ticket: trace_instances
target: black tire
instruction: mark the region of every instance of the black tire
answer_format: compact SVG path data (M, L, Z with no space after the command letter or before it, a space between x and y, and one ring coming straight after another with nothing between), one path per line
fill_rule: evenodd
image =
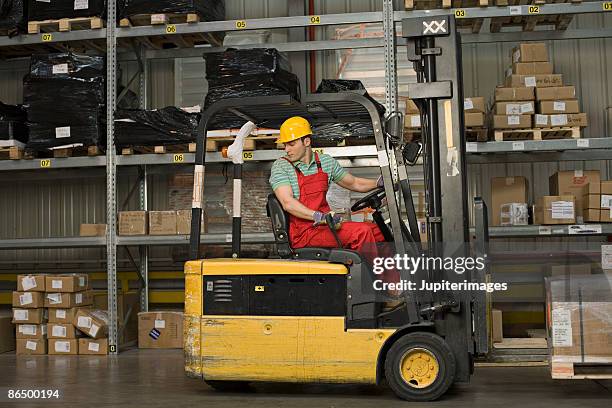
M225 381L209 380L205 380L205 383L212 388L217 391L224 392L241 392L249 390L249 383L245 381Z
M437 399L445 393L453 383L455 378L456 364L454 355L445 340L436 334L425 332L415 332L404 335L395 342L388 351L385 362L385 377L390 387L399 398L410 401L432 401ZM432 383L430 378L419 384L418 379L407 380L402 373L402 364L410 354L417 353L427 357L434 356L437 363L438 369ZM419 372L431 373L431 366L422 359L418 363L427 366Z

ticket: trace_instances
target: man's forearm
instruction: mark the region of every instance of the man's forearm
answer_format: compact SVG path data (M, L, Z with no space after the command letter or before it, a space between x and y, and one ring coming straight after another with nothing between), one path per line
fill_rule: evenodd
M294 198L284 200L282 203L284 210L293 215L300 218L308 220L313 220L314 211L303 205L301 202Z

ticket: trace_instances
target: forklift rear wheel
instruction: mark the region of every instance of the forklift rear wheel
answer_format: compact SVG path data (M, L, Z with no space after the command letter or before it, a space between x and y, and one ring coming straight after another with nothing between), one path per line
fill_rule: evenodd
M390 387L399 398L411 401L432 401L443 395L454 382L456 365L452 351L444 339L435 334L426 332L414 332L406 335L398 339L389 349L385 362L385 376Z
M249 383L245 381L225 381L205 380L206 384L217 391L224 392L236 392L245 391L249 389Z

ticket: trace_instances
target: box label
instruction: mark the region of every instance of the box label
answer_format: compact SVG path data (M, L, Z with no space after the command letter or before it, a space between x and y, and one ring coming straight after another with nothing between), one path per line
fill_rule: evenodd
M61 304L62 302L62 295L57 293L53 293L51 294L47 294L47 298L48 298L51 304Z
M29 341L29 339L26 343L25 348L29 350L36 351L37 349L37 343L33 341Z
M567 125L568 121L567 116L566 114L559 114L557 115L551 115L551 125L554 126L562 126Z
M471 98L465 98L464 101L464 109L473 109L474 107L473 102Z
M20 325L19 328L19 332L25 335L36 335L37 331L37 326L35 325Z
M601 261L602 269L604 270L608 269L612 269L612 245L602 245L601 248Z
M88 0L75 0L74 3L74 10L81 10L88 9L89 7Z
M99 344L94 342L90 342L89 344L88 342L88 351L97 352L99 352L100 346Z
M64 339L67 335L67 331L65 327L64 326L54 325L52 328L52 336L57 337L64 337Z
M83 295L81 293L77 293L75 296L75 301L77 304L81 304L83 301Z
M70 128L69 126L67 127L58 127L55 129L56 137L57 138L70 138L71 136L70 132Z
M19 296L20 306L28 305L33 303L33 300L32 293L25 293Z
M506 115L519 115L521 112L520 105L518 104L508 104L507 103L505 113L506 111Z
M91 336L94 337L96 336L100 328L99 326L93 323L92 323L89 331Z
M533 111L533 105L530 103L524 103L520 105L520 114L532 113Z
M527 87L535 87L536 85L536 77L534 76L527 76L529 77L524 77L524 85Z
M411 117L411 127L421 127L420 116L414 115L412 116Z
M165 329L166 325L165 324L165 320L155 320L154 323L154 328L157 329Z
M79 285L80 287L84 287L85 285L85 277L79 277Z
M552 325L553 347L571 347L573 343L572 340L572 332L571 311L566 309L553 309L552 314Z
M14 320L19 321L24 321L28 320L29 314L27 310L23 310L15 309L13 311Z
M553 110L558 111L564 111L566 110L566 106L565 102L561 101L554 101L553 104Z
M574 219L575 215L574 214L574 206L573 202L567 201L555 201L551 203L552 216L550 216L554 219Z
M66 310L61 309L57 309L55 312L56 314L56 318L61 319L65 319L66 317Z
M509 116L508 115L507 120L508 125L520 125L520 117L518 116Z
M36 287L37 286L35 277L28 276L27 277L23 277L21 281L21 285L24 291L27 291L32 289Z
M548 123L548 115L536 114L535 117L536 125L547 125Z
M56 342L55 343L55 350L56 352L60 352L69 353L70 351L70 342L64 341L58 341Z
M63 285L63 284L62 280L52 280L52 289L62 289Z
M606 208L608 209L612 208L612 195L602 195L601 198L601 207L602 209Z
M92 324L92 320L90 317L84 316L79 316L77 320L77 326L80 328L90 328Z
M67 74L69 73L68 68L68 64L56 64L58 65L53 65L52 70L52 72L54 75L59 74Z

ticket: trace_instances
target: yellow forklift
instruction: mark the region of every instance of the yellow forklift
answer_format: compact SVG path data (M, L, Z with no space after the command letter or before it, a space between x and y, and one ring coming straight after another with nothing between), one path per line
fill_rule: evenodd
M202 379L213 388L220 390L232 389L254 382L387 384L399 398L414 401L430 401L441 397L453 383L470 381L474 356L487 351L484 304L479 297L468 293L404 291L391 308L389 296L371 289L376 276L358 253L341 248L291 248L288 232L288 216L272 193L267 204L277 251L277 259L246 259L240 257L240 196L242 169L239 160L234 167L234 211L232 233L233 258L223 259L200 259L200 228L204 191L206 131L218 122L244 120L274 128L291 116L305 116L314 127L332 124L360 124L371 128L384 185L356 202L352 209L371 207L389 246L399 255L466 256L469 241L465 167L460 50L452 16L437 17L435 37L424 30L432 25L412 21L403 31L408 40L409 54L420 79L409 91L421 110L423 142L404 143L402 115L394 113L383 119L372 100L359 91L304 95L299 102L288 96L270 96L219 100L203 112L197 143L189 262L185 266L185 369L188 376ZM428 246L421 245L406 165L415 165L421 151L425 168L428 212ZM401 279L460 282L466 279L477 282L482 276L460 275L448 270L423 270ZM443 239L462 244L449 249L442 245Z

